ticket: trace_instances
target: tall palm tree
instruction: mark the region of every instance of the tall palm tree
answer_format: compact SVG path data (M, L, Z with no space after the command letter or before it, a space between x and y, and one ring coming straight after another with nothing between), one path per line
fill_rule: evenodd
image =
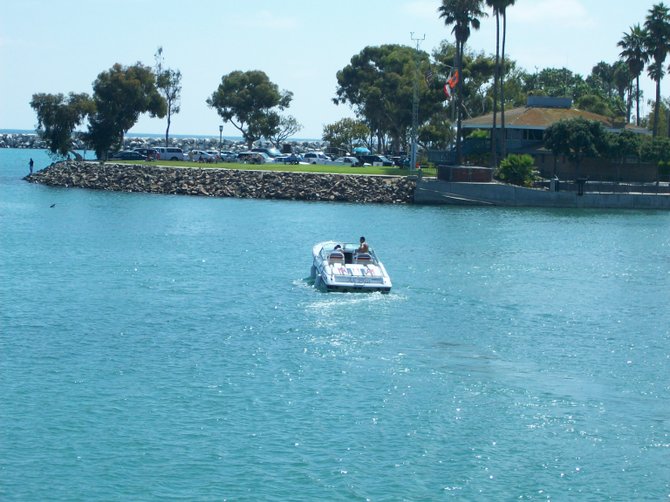
M513 6L515 4L515 0L502 0L499 2L500 13L503 21L502 36L502 43L500 80L500 91L501 113L501 132L503 140L502 145L502 153L503 159L506 155L505 121L504 79L506 71L505 62L506 30L506 13L507 7Z
M630 27L630 33L624 33L623 38L619 41L617 45L622 48L620 55L626 63L630 71L631 75L636 81L636 90L635 94L636 98L636 125L640 127L640 77L648 60L648 55L645 49L645 41L646 35L644 30L638 24Z
M506 8L515 4L515 0L486 0L486 4L493 9L496 20L496 67L494 75L494 96L493 117L492 140L492 164L497 166L497 157L498 137L497 130L498 89L500 89L501 125L502 148L503 156L506 149L506 144L504 130L504 91L503 87L504 77L504 58L506 35ZM502 16L503 22L502 51L502 58L500 50L500 20Z
M453 25L452 33L455 35L456 41L457 56L456 66L458 74L458 80L456 88L457 131L456 144L456 152L458 164L462 164L461 129L462 115L462 87L463 83L462 66L464 50L465 44L469 38L472 28L476 30L480 28L480 22L479 17L486 16L482 9L482 0L442 0L442 4L438 9L440 19L444 17L444 22L446 26Z
M500 52L500 13L497 4L500 2L497 0L486 0L487 6L492 7L496 21L496 51L494 76L493 99L493 119L491 133L491 167L497 167L497 154L498 146L497 123L498 99L499 66Z
M646 31L645 46L648 53L653 62L648 68L648 74L656 83L656 91L654 111L653 136L656 137L658 133L659 114L661 102L660 87L661 81L665 73L664 61L670 49L670 12L667 7L662 2L651 7L644 24Z

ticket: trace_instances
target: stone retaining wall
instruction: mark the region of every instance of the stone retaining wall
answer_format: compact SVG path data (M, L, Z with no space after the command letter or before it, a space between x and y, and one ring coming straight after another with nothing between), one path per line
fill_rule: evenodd
M577 192L571 191L554 192L547 190L533 189L497 183L467 183L425 179L418 182L415 197L415 203L422 204L472 205L526 207L625 209L657 209L670 210L670 194L614 193L585 193L580 196Z
M413 203L416 181L403 177L278 172L274 171L254 171L213 168L186 168L69 161L54 164L25 178L30 182L63 187L72 187L118 191L227 197L324 201L336 201L366 203Z

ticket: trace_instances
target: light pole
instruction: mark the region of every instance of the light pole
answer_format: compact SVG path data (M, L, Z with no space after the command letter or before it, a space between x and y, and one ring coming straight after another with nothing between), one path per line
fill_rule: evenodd
M219 152L221 151L222 147L222 137L223 125L219 125L219 131L220 135L219 144Z
M419 45L421 41L425 40L425 33L422 38L414 37L414 32L410 33L412 41L416 41L416 52L415 56L416 60L416 66L414 78L413 93L412 122L411 145L410 164L409 168L411 172L416 168L417 152L417 140L418 118L418 90L419 56Z

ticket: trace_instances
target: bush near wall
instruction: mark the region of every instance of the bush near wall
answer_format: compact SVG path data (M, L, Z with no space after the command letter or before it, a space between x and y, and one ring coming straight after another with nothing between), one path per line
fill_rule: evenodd
M508 183L520 186L530 187L538 177L534 164L533 157L524 153L523 155L509 155L501 162L499 167L496 171L496 178Z

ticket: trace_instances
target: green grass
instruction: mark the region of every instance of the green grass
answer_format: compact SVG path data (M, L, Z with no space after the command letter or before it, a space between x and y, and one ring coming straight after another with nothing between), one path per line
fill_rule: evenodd
M311 164L288 165L271 163L265 164L222 163L210 164L205 164L197 162L185 161L123 161L115 160L110 162L140 165L161 165L174 167L211 168L218 168L240 170L272 171L314 173L348 174L371 175L383 175L406 176L418 173L404 168L375 166L357 167ZM424 176L436 176L436 168L423 168L422 172Z

